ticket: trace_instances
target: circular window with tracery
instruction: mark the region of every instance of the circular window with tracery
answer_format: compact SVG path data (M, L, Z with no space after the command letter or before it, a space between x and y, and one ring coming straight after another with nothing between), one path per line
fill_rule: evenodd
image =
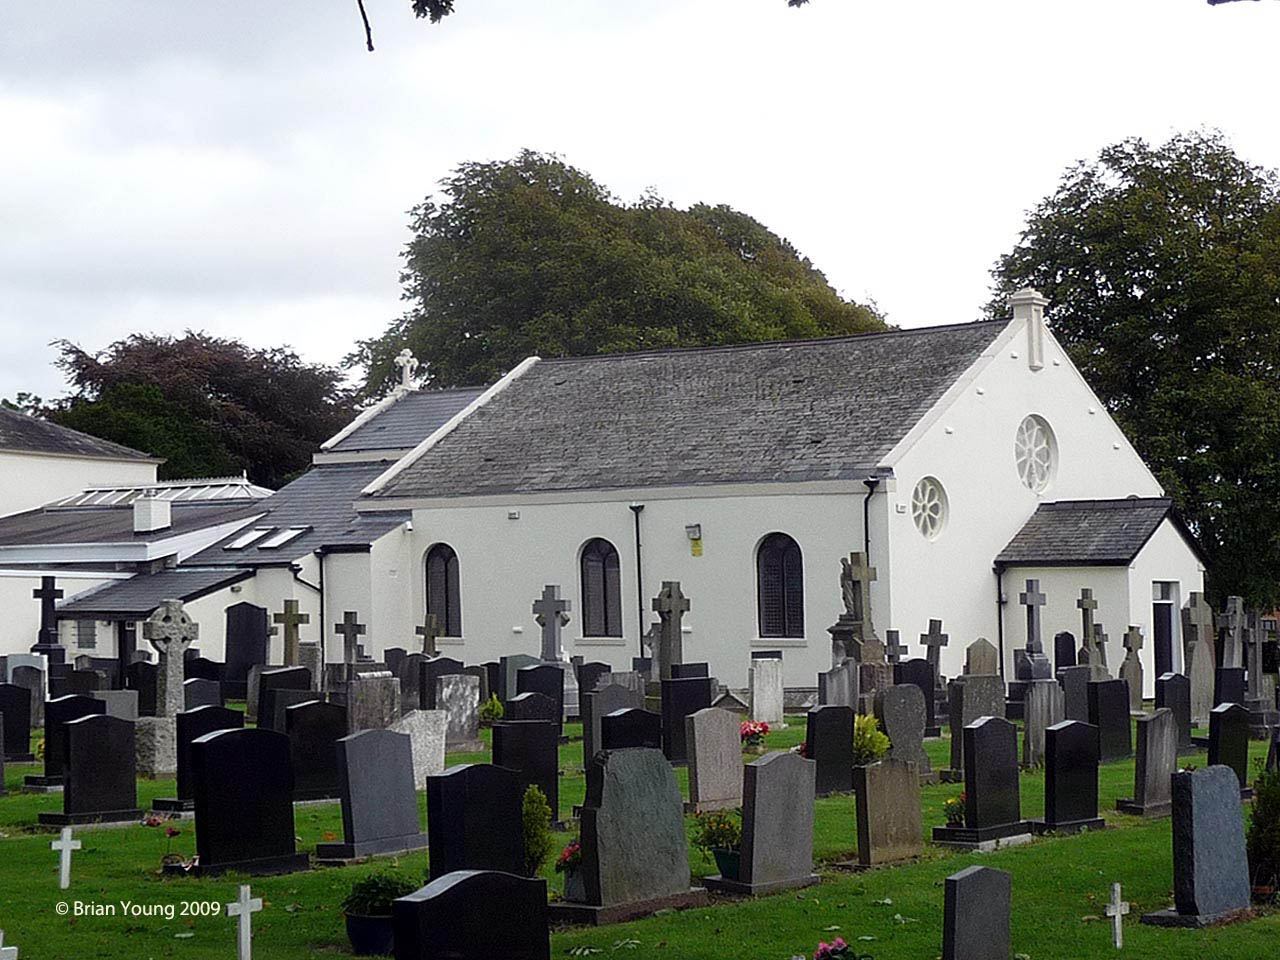
M1035 415L1030 415L1023 420L1018 429L1015 444L1015 456L1017 469L1022 482L1031 491L1040 492L1046 489L1052 480L1057 460L1056 441L1052 430L1045 420Z
M945 491L940 482L934 477L924 477L917 484L912 495L912 514L915 524L922 535L931 540L936 538L942 531L946 524L948 513L948 503Z

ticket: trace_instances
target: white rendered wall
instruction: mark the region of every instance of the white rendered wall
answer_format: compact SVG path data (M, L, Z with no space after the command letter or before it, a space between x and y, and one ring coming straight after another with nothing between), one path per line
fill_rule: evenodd
M1095 567L1011 567L1004 572L1003 587L1007 602L1004 608L1005 650L1005 670L1007 679L1013 679L1013 651L1026 645L1025 609L1019 602L1019 594L1024 591L1026 579L1037 579L1046 603L1041 609L1041 635L1045 653L1054 662L1054 635L1067 630L1074 638L1074 649L1078 652L1081 646L1082 613L1076 605L1082 588L1090 588L1098 605L1093 612L1093 622L1102 624L1108 639L1106 650L1108 665L1114 677L1124 656L1121 639L1128 626L1131 608L1130 595L1130 569L1125 566L1099 566Z
M1161 488L1051 336L1045 339L1045 367L1033 372L1026 363L1026 325L1014 321L988 353L955 388L949 402L944 401L892 461L896 487L890 496L888 559L872 545L873 561L881 572L890 567L889 610L875 612L877 630L898 629L912 656L924 656L918 637L927 630L929 618L941 618L952 640L941 656L943 673L953 675L961 671L965 646L980 636L997 642L996 588L992 562L1043 501L1161 495ZM1047 489L1037 495L1022 484L1015 463L1015 436L1021 422L1028 414L1038 414L1050 424L1058 443L1058 469ZM940 536L927 541L915 527L911 513L911 495L920 478L937 477L947 492L950 516ZM1112 617L1122 619L1128 612L1128 597ZM1011 666L1011 645L1006 643L1006 666Z
M415 586L420 568L414 558L414 534L401 525L374 542L367 558L371 568L369 627L365 648L367 653L375 659L381 659L382 652L389 647L398 647L413 652L421 649L421 638L413 629L420 623L415 604Z
M813 495L704 497L672 500L648 499L641 515L644 624L656 620L649 604L665 580L679 580L692 608L684 617L684 660L709 662L711 672L730 687L746 687L751 649L783 649L787 686L814 687L817 672L830 667L830 639L826 629L842 610L839 582L839 557L862 548L862 495ZM639 650L633 515L626 500L552 504L516 503L509 505L415 509L411 567L413 614L391 628L394 635L413 637L413 625L425 605L424 557L431 544L443 541L454 547L459 559L463 638L442 643L442 652L470 663L480 663L513 653L539 654L541 637L530 608L545 584L555 583L572 603L571 621L564 633L565 653L627 669ZM778 530L795 538L803 554L805 589L805 637L801 639L762 639L758 636L755 553L761 538ZM595 536L613 543L620 557L623 638L582 637L578 555L584 543ZM685 526L701 523L703 555L694 558ZM519 511L519 519L508 519L509 511Z
M335 553L324 556L325 621L323 628L325 639L325 662L342 663L344 648L343 638L333 628L342 621L345 610L355 611L359 622L366 625L366 634L361 639L368 650L374 630L371 614L370 588L371 572L370 553Z
M157 463L80 457L66 457L17 452L0 452L0 517L19 512L79 493L92 486L128 486L156 483Z
M37 641L40 624L41 603L32 597L32 591L40 587L42 575L57 576L57 588L64 591L64 601L85 591L109 582L108 577L81 576L65 577L57 570L14 571L0 570L0 609L5 610L5 629L0 634L0 655L27 653ZM114 633L107 634L101 626L98 631L98 651L104 648L104 638L109 640L110 649L114 652ZM60 625L60 638L65 644L72 635L69 626Z
M1152 593L1154 581L1167 581L1175 584L1172 644L1172 662L1175 671L1181 672L1183 667L1180 608L1188 601L1191 592L1203 591L1204 568L1170 519L1165 519L1130 566L1130 606L1129 623L1141 627L1145 643L1140 653L1143 669L1144 698L1154 698L1156 674L1155 667L1155 637Z

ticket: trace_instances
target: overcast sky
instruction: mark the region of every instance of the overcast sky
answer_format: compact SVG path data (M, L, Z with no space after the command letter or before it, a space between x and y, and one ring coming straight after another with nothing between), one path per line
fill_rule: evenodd
M1065 167L1130 134L1162 142L1173 131L1216 126L1253 162L1280 168L1276 67L1280 2L1209 5L1203 0L817 0L793 10L779 0L455 0L459 11L436 26L412 18L409 0L368 0L378 52L366 53L355 0L109 0L103 3L5 2L0 32L0 397L27 390L52 398L65 390L48 341L64 336L93 351L131 332L203 329L261 346L288 343L310 360L333 362L400 312L399 253L408 237L406 212L459 162L508 158L523 147L559 153L628 200L650 186L679 205L727 202L790 239L847 297L874 299L893 323L910 326L972 320L987 298L990 266L1015 242L1027 209L1051 192Z

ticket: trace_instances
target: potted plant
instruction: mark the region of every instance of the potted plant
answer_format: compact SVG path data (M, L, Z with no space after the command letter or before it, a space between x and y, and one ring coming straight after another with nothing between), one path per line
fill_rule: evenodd
M747 753L758 754L763 753L765 749L764 738L771 730L767 722L747 720L740 724L740 736L743 748Z
M879 728L879 721L874 715L860 714L855 717L853 747L853 766L864 766L875 762L883 757L888 751L892 742Z
M965 821L965 811L967 799L965 792L961 792L958 796L950 797L944 801L944 812L948 826L955 827L963 826Z
M395 950L392 922L392 902L417 890L417 884L406 876L389 871L380 871L356 881L341 905L345 918L347 931L354 953L359 956L390 955Z
M713 859L723 878L729 880L738 880L740 875L740 855L742 831L740 810L733 812L716 811L697 814L694 844L703 850L704 857L708 856Z
M557 859L554 868L556 872L564 874L564 890L563 895L565 900L575 902L585 902L585 884L581 869L582 859L582 853L580 839L576 838L563 848Z
M537 877L554 847L551 831L553 816L546 796L540 788L535 785L531 785L526 788L522 802L522 829L524 841L525 875L529 877Z

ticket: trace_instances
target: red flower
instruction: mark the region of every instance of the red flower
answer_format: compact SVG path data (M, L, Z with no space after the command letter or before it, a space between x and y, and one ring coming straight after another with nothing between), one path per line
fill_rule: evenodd
M171 837L179 836L183 832L179 829L171 826L166 829L166 836Z

